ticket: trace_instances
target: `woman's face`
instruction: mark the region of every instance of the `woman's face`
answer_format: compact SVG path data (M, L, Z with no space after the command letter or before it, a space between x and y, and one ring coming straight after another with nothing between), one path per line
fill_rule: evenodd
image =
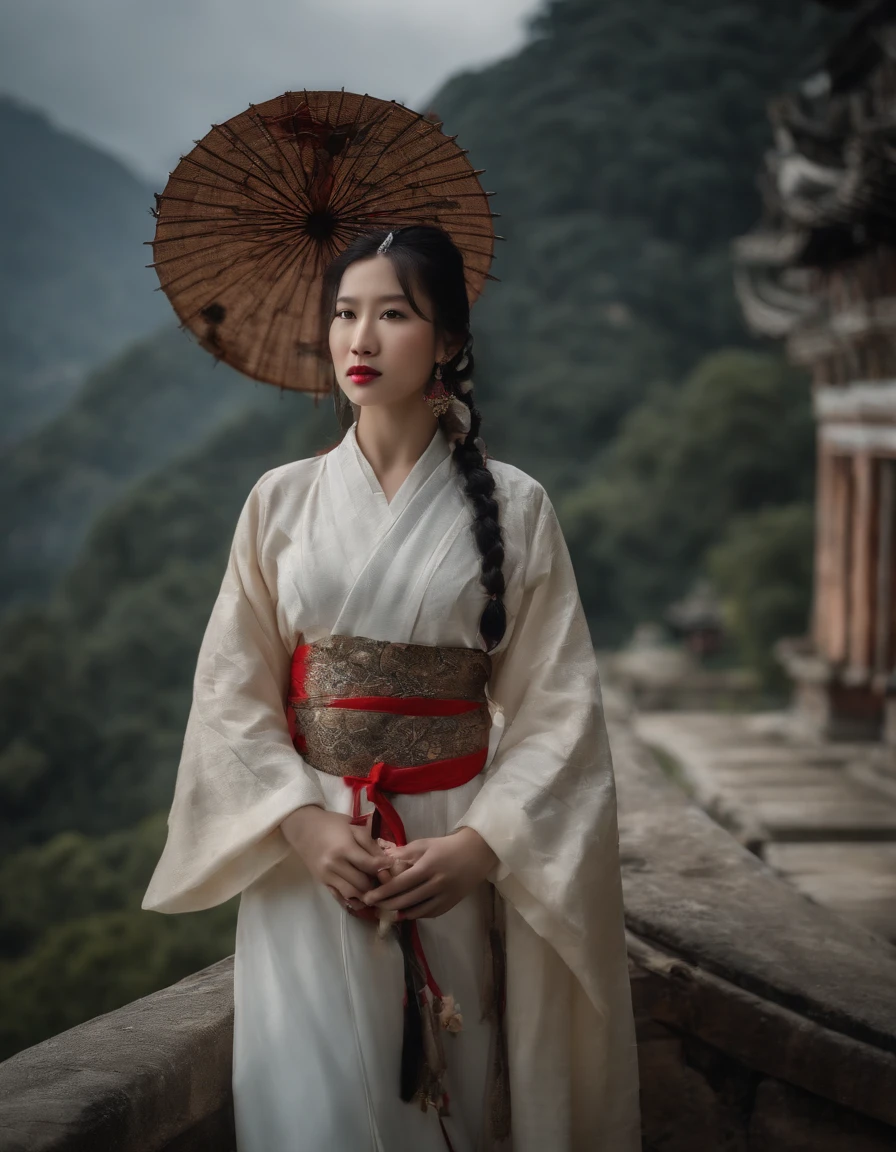
M444 341L437 335L432 320L422 318L409 305L390 261L386 256L378 254L370 258L356 261L347 268L342 277L329 333L329 345L338 383L351 403L361 405L401 403L415 397L422 398L423 389L432 376L435 361L444 357ZM418 307L428 316L432 316L431 301L420 291L414 291ZM362 366L372 370L375 374L353 374L350 370Z

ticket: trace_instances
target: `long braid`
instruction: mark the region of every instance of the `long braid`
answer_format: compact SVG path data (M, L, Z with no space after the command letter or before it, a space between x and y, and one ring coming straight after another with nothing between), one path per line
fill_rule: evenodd
M479 446L481 415L474 403L472 389L463 392L460 385L471 378L473 370L472 341L469 337L464 350L445 365L444 374L446 390L466 404L470 412L470 428L466 438L455 445L453 455L455 463L464 480L464 490L474 509L472 530L481 558L480 582L490 597L481 616L479 630L489 652L499 644L506 631L506 611L503 599L505 584L503 571L504 553L503 532L499 522L499 506L494 497L495 479L486 464ZM464 361L464 368L459 371L455 365Z

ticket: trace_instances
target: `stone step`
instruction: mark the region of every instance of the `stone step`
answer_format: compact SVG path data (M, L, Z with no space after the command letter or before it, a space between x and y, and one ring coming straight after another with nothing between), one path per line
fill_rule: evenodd
M770 840L860 840L896 841L896 805L883 805L867 799L825 800L800 799L787 801L768 798L756 801L749 805L749 814L765 830Z
M896 883L896 844L827 842L811 844L789 843L771 843L766 846L762 854L767 863L777 871L803 875L853 873L871 875L878 873L893 877Z
M824 745L804 739L787 724L786 717L679 713L641 714L635 719L638 735L674 763L674 774L699 804L809 899L889 940L896 940L896 791L881 787L872 747L851 743Z

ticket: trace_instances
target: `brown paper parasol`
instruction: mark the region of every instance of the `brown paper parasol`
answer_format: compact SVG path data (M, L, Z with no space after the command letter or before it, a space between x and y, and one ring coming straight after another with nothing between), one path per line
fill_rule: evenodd
M252 378L287 388L319 393L328 389L331 365L319 335L318 312L322 270L356 235L373 230L425 223L445 228L463 254L469 299L475 301L489 275L495 237L488 198L464 152L437 124L397 103L347 92L289 92L216 125L177 165L157 202L153 265L180 321L217 357Z

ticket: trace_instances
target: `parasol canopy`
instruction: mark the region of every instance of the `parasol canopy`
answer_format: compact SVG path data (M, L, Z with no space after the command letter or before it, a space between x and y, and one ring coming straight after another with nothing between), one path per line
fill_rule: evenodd
M321 280L324 267L360 233L419 224L437 225L448 233L463 255L468 296L472 304L488 278L495 236L488 198L464 152L435 122L397 103L341 91L290 92L247 110L211 130L178 164L157 200L153 267L181 322L214 355L250 377L285 388L320 393L328 390L331 373L328 349L322 345L319 323Z

